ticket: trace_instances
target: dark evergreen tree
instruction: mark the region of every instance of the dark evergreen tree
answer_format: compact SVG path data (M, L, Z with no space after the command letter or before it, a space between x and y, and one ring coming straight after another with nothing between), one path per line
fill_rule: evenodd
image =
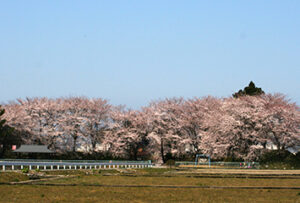
M19 142L19 138L18 140L17 137L13 135L13 128L5 124L6 122L6 120L1 118L5 112L5 111L3 108L2 110L0 105L0 158L1 157L3 157L5 153L11 149L11 145L20 143Z
M0 105L0 137L4 132L4 129L6 120L1 118L5 112L5 111L3 108L2 110Z
M236 98L247 95L254 96L260 95L265 93L264 92L261 88L256 87L255 84L251 81L248 86L243 89L245 90L240 90L232 95L234 96L232 97Z

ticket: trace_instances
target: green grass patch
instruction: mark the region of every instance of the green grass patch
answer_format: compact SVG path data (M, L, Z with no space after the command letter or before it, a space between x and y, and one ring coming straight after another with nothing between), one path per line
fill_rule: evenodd
M29 168L28 167L24 167L21 171L23 172L21 173L28 173L29 172Z

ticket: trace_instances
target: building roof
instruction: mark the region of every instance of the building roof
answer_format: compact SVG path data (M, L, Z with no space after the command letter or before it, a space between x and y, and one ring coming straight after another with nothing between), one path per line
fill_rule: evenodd
M299 151L300 153L300 145L296 146L288 148L287 149L288 151L294 154L298 153Z
M49 150L47 145L22 145L17 149L12 152L25 153L56 153L53 151Z

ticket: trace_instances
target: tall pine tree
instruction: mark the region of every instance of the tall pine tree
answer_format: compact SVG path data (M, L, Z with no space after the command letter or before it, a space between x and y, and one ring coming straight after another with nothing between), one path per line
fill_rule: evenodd
M241 89L237 92L233 94L233 97L236 98L243 96L249 95L251 96L255 96L263 94L265 94L263 90L262 89L255 86L254 82L251 81L248 86L243 89L245 90L241 90Z

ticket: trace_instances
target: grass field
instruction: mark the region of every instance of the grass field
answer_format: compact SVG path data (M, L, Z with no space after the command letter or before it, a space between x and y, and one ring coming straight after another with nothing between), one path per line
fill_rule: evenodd
M6 183L12 182L25 181L29 179L26 175L14 172L10 172L0 173L0 201L3 202L108 202L300 202L300 171L278 171L228 170L174 169L141 169L139 170L112 170L90 171L51 171L45 173L45 175L55 176L60 175L60 179L39 181L28 184L12 185ZM290 189L283 188L290 187Z

